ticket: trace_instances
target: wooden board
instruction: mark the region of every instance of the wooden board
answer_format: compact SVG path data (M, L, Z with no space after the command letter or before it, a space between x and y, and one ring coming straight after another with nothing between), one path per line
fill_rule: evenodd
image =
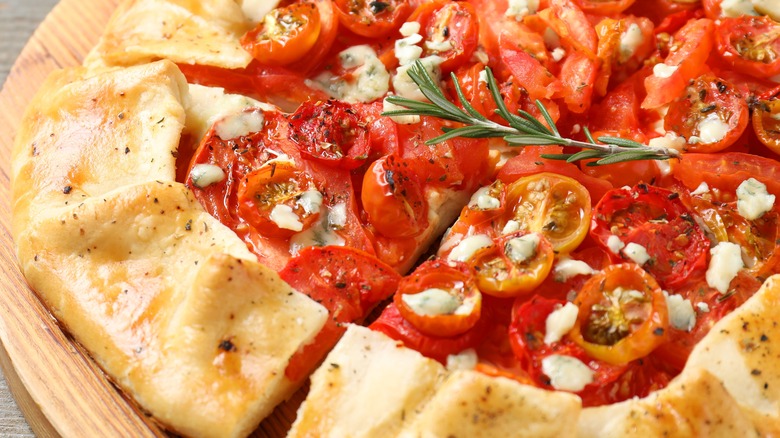
M0 95L0 274L2 278L0 286L0 364L14 396L36 435L78 437L109 436L158 437L167 435L153 421L117 390L81 347L68 337L26 284L16 261L10 229L10 159L14 136L24 109L48 74L58 68L79 65L84 56L95 44L119 0L62 0L42 24L28 43L11 71ZM284 436L305 393L299 391L291 400L278 408L253 435L258 436Z

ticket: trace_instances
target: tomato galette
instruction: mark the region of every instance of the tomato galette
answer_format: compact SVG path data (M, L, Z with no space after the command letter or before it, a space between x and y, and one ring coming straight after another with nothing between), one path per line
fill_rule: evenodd
M772 435L780 432L779 292L780 242L780 8L770 0L433 0L326 0L252 1L123 0L84 65L53 73L28 107L13 152L13 231L22 272L49 309L125 393L173 433L191 436L246 436L313 376L288 436L479 436Z

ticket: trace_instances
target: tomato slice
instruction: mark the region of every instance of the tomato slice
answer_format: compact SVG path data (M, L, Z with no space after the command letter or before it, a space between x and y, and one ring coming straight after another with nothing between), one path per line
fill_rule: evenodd
M499 35L498 40L499 51L502 63L506 66L509 73L520 86L525 89L531 99L549 99L562 89L561 83L547 68L543 63L548 58L543 38L521 23L515 23L511 26L507 26Z
M706 268L710 243L688 209L681 201L678 194L669 190L643 184L634 187L615 189L605 195L595 208L591 235L616 261L631 260L642 266L655 277L663 287L673 287L682 283L693 274Z
M598 39L595 29L590 23L584 12L574 3L570 0L550 0L550 7L542 10L537 14L561 39L568 52L574 52L579 53L592 60L596 59Z
M306 2L300 2L277 8L268 13L258 25L241 38L241 44L254 58L267 65L287 65L302 58L316 43L320 33L321 27L320 15L317 7L314 3Z
M774 152L780 155L780 100L775 99L773 100L763 100L753 107L752 126L755 133L761 143Z
M410 161L391 155L382 158L372 163L364 176L361 195L362 204L370 222L377 231L387 237L411 237L421 234L428 226L428 204L425 197L422 185L417 181L417 176L412 169Z
M718 154L683 154L679 162L672 162L672 175L686 186L691 191L695 190L702 182L706 182L710 188L716 188L722 193L734 196L739 185L749 178L754 178L766 185L770 193L780 195L780 163L772 159L750 154L737 152L730 152ZM736 198L720 200L729 201Z
M602 96L606 94L610 83L615 84L623 83L629 76L640 68L645 60L654 50L654 30L652 21L643 17L627 17L619 19L605 18L597 24L595 28L598 36L598 46L597 53L601 63L598 77L595 82L595 90L598 95Z
M589 279L583 286L574 302L579 308L577 322L569 334L570 338L584 349L590 356L615 365L624 364L646 356L667 339L668 311L665 297L662 290L656 281L641 268L633 264L610 265Z
M479 23L474 7L471 3L458 1L460 2L432 2L431 6L424 5L419 8L411 18L421 23L423 40L424 56L436 55L442 58L441 69L445 72L452 71L469 60L477 47L479 35Z
M687 149L692 152L716 152L727 148L740 138L747 126L750 117L747 103L734 85L723 79L718 78L711 74L705 74L692 81L686 89L684 94L676 99L670 107L664 119L664 128L668 131L673 131L688 139Z
M716 26L715 33L718 52L722 59L736 70L760 78L768 78L780 74L780 24L767 16L743 16L734 18L722 18Z
M479 251L470 259L470 264L476 274L476 282L478 289L487 294L502 298L515 296L533 291L543 282L550 272L554 261L554 254L552 245L543 235L536 233L528 233L520 231L502 236L495 240L495 244Z
M330 315L321 331L314 340L293 356L285 371L285 375L292 380L296 381L308 375L325 356L346 330L345 323L359 321L379 302L389 297L394 293L401 278L393 269L367 253L351 248L330 246L332 247L312 247L301 250L279 273L282 279L299 292L304 293L327 308Z
M401 315L421 332L429 336L450 337L462 334L471 329L480 318L482 306L482 295L475 285L473 274L466 264L437 260L430 260L422 264L410 275L402 279L394 299L394 303Z
M592 14L609 16L621 13L630 7L636 0L573 0L584 12Z
M308 101L302 104L290 118L290 125L289 138L298 145L303 154L329 166L350 170L358 167L365 163L369 155L370 149L369 134L366 125L348 103L333 100L323 101Z
M411 2L406 0L384 0L380 1L356 0L334 0L336 10L340 23L355 34L372 38L382 37L399 28L412 11Z
M587 234L591 218L591 202L589 193L580 183L569 177L551 173L541 173L518 179L507 187L507 214L499 226L504 229L508 221L513 221L518 231L538 232L545 236L550 242L554 251L559 254L565 254L574 250L583 240Z
M673 36L674 43L673 47L663 63L654 67L654 73L645 79L645 87L648 93L642 104L642 108L651 109L657 108L669 103L682 94L690 80L700 75L705 67L713 45L713 36L714 24L711 20L704 18L690 21Z
M246 221L263 235L271 237L287 237L310 227L319 216L319 206L322 201L322 195L314 186L310 177L297 169L292 163L283 161L266 164L248 174L241 180L238 191L239 212Z

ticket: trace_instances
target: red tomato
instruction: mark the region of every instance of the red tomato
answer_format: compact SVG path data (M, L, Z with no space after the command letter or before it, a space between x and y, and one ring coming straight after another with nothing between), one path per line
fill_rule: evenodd
M733 69L760 78L768 78L780 74L780 24L766 16L744 16L735 18L722 18L716 26L715 34L717 43L718 53Z
M640 68L655 48L654 41L653 24L649 19L642 17L628 17L617 20L608 18L601 21L596 25L596 32L598 36L598 57L601 61L599 74L595 81L595 90L598 95L602 96L606 94L610 83L615 84L623 83L628 77ZM625 39L634 41L638 38L642 41L633 48L621 43Z
M394 303L387 306L378 319L369 326L372 330L379 331L428 357L445 364L449 355L457 354L469 348L474 348L481 344L490 326L490 318L484 316L479 319L473 328L462 334L450 337L437 337L424 334L402 316Z
M662 290L656 281L641 268L634 264L610 265L589 279L583 286L574 302L579 308L577 322L569 333L569 337L592 357L616 365L621 365L646 356L657 347L666 341L669 321L666 300Z
M348 29L355 34L372 38L377 38L387 35L400 27L412 11L411 3L406 0L388 0L378 1L356 0L334 0L339 21Z
M637 72L628 79L624 81L607 93L601 101L595 104L589 112L590 118L589 128L593 131L606 131L631 132L633 136L643 128L643 111L640 106L646 95L644 80L651 72L651 68L645 67Z
M582 274L573 276L564 280L559 274L553 273L552 275L548 275L544 282L535 290L535 294L548 299L565 300L574 296L582 287L593 274ZM568 257L574 260L583 261L594 270L594 272L600 271L612 263L608 254L601 247L591 246L585 249L582 246L577 250L571 253ZM556 262L560 263L560 259Z
M538 15L561 39L564 46L570 54L576 52L592 60L596 59L598 40L596 32L581 9L570 0L550 0L550 7L539 12Z
M485 65L481 63L476 63L468 67L464 66L456 71L456 79L464 96L472 107L481 114L499 123L503 120L494 114L497 107L487 86L486 82L480 80L481 75L485 68ZM459 104L459 102L453 81L449 79L448 86L451 100Z
M346 169L354 169L365 163L368 157L370 147L368 130L365 124L348 103L332 100L315 102L308 101L301 105L290 118L290 127L289 136L290 140L297 144L303 153L309 157L330 166Z
M695 190L702 182L706 182L710 188L715 188L724 194L733 198L721 200L726 202L733 200L738 186L748 178L755 178L767 186L769 192L776 195L780 195L780 163L775 160L745 153L734 152L719 154L683 154L680 160L672 163L672 175L681 182L690 190Z
M561 154L562 148L558 146L545 146L543 147L527 147L522 149L518 155L507 161L498 173L497 178L508 184L513 182L523 176L544 172L552 172L571 177L577 180L586 187L591 195L591 200L594 204L607 192L613 187L608 181L586 175L574 164L559 160L544 159L541 155L546 154Z
M264 18L256 27L241 38L241 44L254 58L267 65L287 65L302 58L315 44L319 36L321 27L319 11L314 3L303 2L277 8L266 14Z
M663 19L670 15L685 11L694 11L700 8L700 4L698 0L641 0L634 3L629 9L624 12L638 16L644 16L650 18L656 24L661 23Z
M688 277L706 268L710 244L703 232L677 194L669 190L641 184L631 188L615 189L604 196L594 210L591 236L617 261L630 259L625 253L625 248L618 254L612 253L610 242L616 235L622 245L637 244L644 248L649 258L642 266L655 277L663 287L673 287L684 283Z
M697 78L688 85L684 93L674 101L664 119L664 128L669 131L673 131L688 139L687 149L693 152L715 152L725 149L736 141L742 134L746 128L749 120L748 106L743 97L732 84L711 74L706 74Z
M292 357L285 371L285 375L294 381L304 378L312 371L339 339L346 329L344 323L360 321L378 303L394 294L401 277L388 266L369 254L351 248L341 247L331 247L317 248L312 247L301 250L279 273L281 278L298 291L304 293L327 308L330 315L321 331L315 339Z
M338 33L339 21L336 14L336 8L331 0L312 0L316 5L320 15L321 27L320 33L318 38L312 49L307 52L305 56L301 59L288 65L291 71L298 72L303 75L307 75L312 72L317 71L329 53ZM284 87L287 85L280 85Z
M471 226L489 222L504 214L506 210L506 186L502 181L497 180L489 186L484 187L478 190L472 197L471 201L463 209L458 220Z
M616 15L621 13L631 6L636 0L573 0L584 12L592 14L608 16Z
M418 330L426 335L438 337L450 337L462 334L473 328L480 318L482 306L482 295L475 285L473 273L465 264L435 260L430 260L422 264L411 274L401 281L394 299L394 303L401 315Z
M546 51L542 37L530 30L527 26L517 23L511 32L506 30L500 34L498 42L501 60L506 67L509 73L520 86L525 89L531 99L549 99L561 89L561 84L548 70L542 63L547 57Z
M562 87L563 100L566 104L567 108L573 113L579 114L583 113L589 109L594 89L594 85L598 71L598 62L582 53L574 51L566 57L561 68L560 79Z
M423 3L415 12L410 19L417 21L422 25L421 33L424 47L423 56L435 55L444 58L440 68L446 72L452 71L469 60L477 47L479 34L479 23L473 4L466 2L449 2L435 1L428 3Z
M520 231L502 236L494 240L494 245L478 251L469 260L475 274L477 287L486 294L502 298L513 297L531 292L544 281L550 272L554 261L554 255L553 248L548 239L541 234Z
M708 19L697 19L689 22L673 36L674 45L669 54L663 62L664 68L654 67L654 73L646 78L645 85L648 94L642 104L642 108L657 108L671 102L683 93L690 80L700 75L706 66L705 62L709 56L713 43L713 37L714 23Z
M391 155L380 159L371 164L364 177L361 195L362 204L370 222L378 232L388 237L411 237L421 234L428 226L428 205L424 195L423 187L418 181L418 177L408 160L402 159Z
M584 160L580 162L580 169L586 174L593 177L604 179L611 183L613 187L633 186L639 183L653 184L661 175L658 167L656 163L650 160L646 160L630 161L612 164L596 166L587 165L593 160ZM641 133L605 131L593 132L593 137L597 139L603 136L619 137L634 140L640 143L646 143L646 139Z
M693 19L698 19L703 17L704 13L702 9L685 9L666 15L660 23L655 29L656 34L666 33L667 34L671 34L676 32L689 21Z
M758 138L764 145L775 153L780 154L780 100L767 100L761 101L753 107L752 126L755 133Z

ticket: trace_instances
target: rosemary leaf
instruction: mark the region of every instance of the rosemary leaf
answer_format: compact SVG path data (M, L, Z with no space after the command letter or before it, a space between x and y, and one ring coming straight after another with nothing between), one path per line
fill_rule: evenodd
M558 138L529 135L504 135L504 140L511 145L516 146L550 145L562 145L563 140Z
M572 154L568 154L571 156L565 161L570 162L574 162L586 159L600 158L603 157L603 153L601 151L591 150L586 149L579 152Z
M618 137L608 136L601 136L597 138L601 143L617 145L628 148L645 148L646 146L641 143L631 140Z
M451 129L447 129L444 134L426 141L426 144L430 145L440 143L457 137L474 138L502 137L504 135L493 130L478 126L466 126L464 127Z

